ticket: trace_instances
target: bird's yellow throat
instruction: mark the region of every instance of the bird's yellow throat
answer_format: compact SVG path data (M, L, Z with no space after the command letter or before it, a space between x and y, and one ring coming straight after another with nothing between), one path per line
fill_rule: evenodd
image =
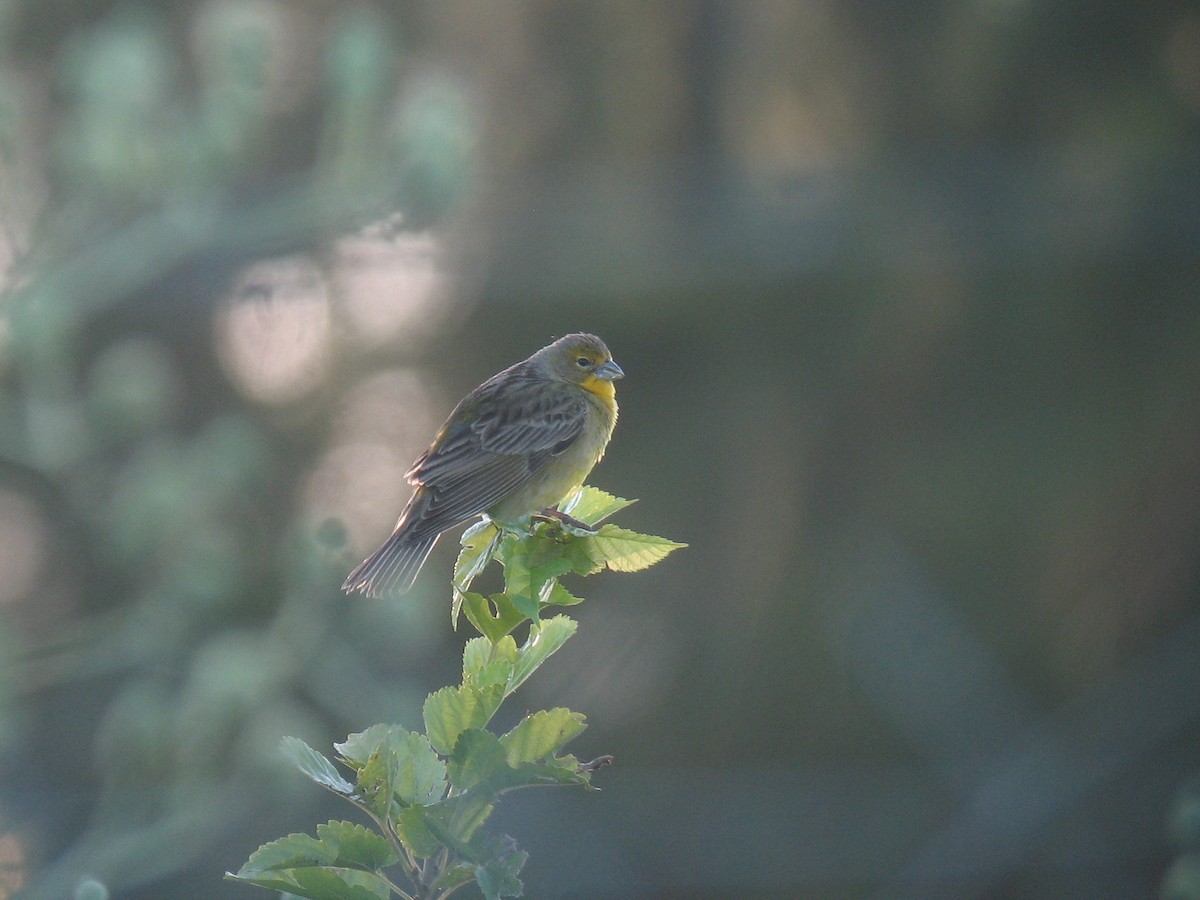
M615 386L612 380L590 376L581 383L582 388L599 397L610 405L615 403Z

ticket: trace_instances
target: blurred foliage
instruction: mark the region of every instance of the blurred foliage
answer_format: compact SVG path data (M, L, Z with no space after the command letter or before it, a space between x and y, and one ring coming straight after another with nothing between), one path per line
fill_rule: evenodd
M1200 778L1193 776L1178 793L1171 810L1168 825L1169 836L1180 854L1167 870L1161 892L1162 900L1191 900L1200 896Z
M46 733L60 774L0 814L21 819L28 865L40 870L28 896L91 896L99 889L161 896L163 878L209 854L218 840L236 846L259 808L286 814L288 794L272 776L279 734L319 731L319 717L394 714L417 700L400 689L362 693L348 709L339 692L357 679L354 668L330 677L341 653L363 668L373 655L353 635L363 624L331 603L342 559L296 523L287 460L311 460L313 453L217 378L209 334L216 302L244 262L334 237L405 208L430 221L456 202L468 179L470 143L462 102L446 87L398 95L396 70L401 56L392 21L368 7L326 13L319 23L278 3L93 4L89 15L60 19L53 4L9 4L9 77L18 85L41 59L51 63L52 84L26 84L5 103L10 264L4 308L3 446L8 490L33 502L43 530L24 596L12 596L4 614L14 646L7 655L9 784L37 768L30 733ZM392 640L373 652L404 647L413 616L367 614ZM317 59L285 65L297 24L312 28ZM42 195L29 197L10 183L33 175ZM305 72L312 82L301 94L290 80ZM317 124L298 129L288 121L300 114Z
M414 721L425 693L449 679L441 603L416 595L399 605L342 601L335 585L404 503L401 475L458 395L559 333L598 331L624 366L621 423L598 483L655 497L653 526L690 542L687 565L649 570L633 594L600 578L570 660L557 657L526 688L529 703L589 708L592 739L622 756L622 777L600 804L516 799L497 815L549 869L526 872L531 896L1144 896L1158 891L1177 849L1160 825L1180 782L1197 768L1200 496L1200 17L1188 4L781 2L495 3L251 0L13 0L0 4L0 494L0 891L38 897L243 896L245 889L212 881L264 839L323 815L291 779L275 779L281 733L321 746L372 721Z

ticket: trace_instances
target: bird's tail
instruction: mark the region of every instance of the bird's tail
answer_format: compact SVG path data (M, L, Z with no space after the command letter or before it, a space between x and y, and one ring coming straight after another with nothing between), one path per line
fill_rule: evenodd
M390 593L404 593L410 589L426 559L436 543L440 534L414 539L411 533L398 528L383 545L355 568L348 576L341 587L344 592L359 591L369 597L378 598Z

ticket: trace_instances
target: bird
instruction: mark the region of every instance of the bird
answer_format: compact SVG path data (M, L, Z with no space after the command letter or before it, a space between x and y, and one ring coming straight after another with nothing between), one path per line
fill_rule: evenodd
M528 527L529 517L538 513L571 521L552 507L577 490L604 454L618 417L614 381L625 376L603 341L593 334L574 333L565 335L479 385L457 404L428 447L407 470L406 479L415 489L387 540L348 575L341 589L375 598L408 592L441 534L482 514L506 529Z

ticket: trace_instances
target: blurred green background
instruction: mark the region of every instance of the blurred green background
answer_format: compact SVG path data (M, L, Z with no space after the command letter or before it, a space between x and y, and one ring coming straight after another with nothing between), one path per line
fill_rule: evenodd
M388 532L408 493L401 476L460 395L568 330L602 334L625 370L620 427L593 484L641 500L621 524L691 543L652 571L589 580L579 635L524 689L523 706L570 705L592 722L573 752L617 756L598 793L532 792L507 799L500 823L530 854L526 893L534 898L1151 897L1200 828L1172 807L1200 760L1200 10L1192 3L1035 0L658 2L225 0L5 0L0 14L0 897L65 898L94 878L115 898L253 898L255 891L219 880L262 842L350 812L281 763L278 738L293 733L319 748L380 720L418 727L423 695L453 680L463 639L448 627L450 540L437 550L414 593L394 603L342 597L340 578Z

